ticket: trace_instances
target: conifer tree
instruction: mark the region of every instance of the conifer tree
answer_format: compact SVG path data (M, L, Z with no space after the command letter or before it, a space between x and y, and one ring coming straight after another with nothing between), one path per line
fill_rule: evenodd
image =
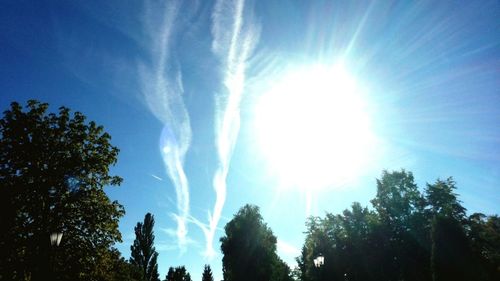
M140 268L143 273L145 280L150 281L160 281L159 277L157 261L158 254L155 250L154 243L154 238L155 238L153 230L154 224L154 216L150 213L145 214L144 223L138 222L135 228L135 233L136 237L132 246L131 247L131 252L130 263Z
M163 281L192 281L190 274L187 271L185 267L186 266L180 266L173 268L174 267L170 267L167 275L165 280Z
M202 276L202 281L214 281L214 280L211 269L209 265L205 265L204 268L204 270Z

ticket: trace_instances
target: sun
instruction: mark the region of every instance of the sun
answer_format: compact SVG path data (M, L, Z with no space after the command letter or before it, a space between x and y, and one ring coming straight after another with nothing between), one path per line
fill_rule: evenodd
M271 169L285 185L311 189L340 186L360 173L366 164L373 150L374 136L366 102L359 82L340 65L327 66L323 65L302 66L280 76L265 93L256 102L254 117L254 123L258 145L267 160Z

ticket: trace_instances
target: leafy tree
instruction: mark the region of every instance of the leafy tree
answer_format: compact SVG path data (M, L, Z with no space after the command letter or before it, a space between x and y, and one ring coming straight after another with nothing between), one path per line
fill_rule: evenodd
M105 186L121 184L122 178L109 174L109 167L117 162L118 149L110 144L110 135L94 122L86 122L84 115L78 112L71 114L68 108L60 106L58 114L47 112L48 104L30 100L24 109L17 102L13 102L0 121L0 207L0 280L49 280L47 275L52 274L52 279L95 280L98 275L99 268L103 266L100 256L108 252L116 241L122 241L118 226L119 219L124 213L123 207L115 201L111 202L104 191ZM61 243L57 249L49 247L49 234L55 231L62 232L63 236ZM54 268L56 272L48 272L48 268Z
M146 281L143 277L142 271L137 267L131 264L124 259L120 254L118 250L114 249L110 251L106 251L102 253L99 256L101 260L99 263L102 266L99 266L96 276L95 280L111 280L134 281Z
M180 266L173 268L174 267L170 267L167 275L165 281L192 281L190 274L187 271L185 267L186 266Z
M488 276L489 280L500 280L500 219L497 215L486 217L484 214L476 213L469 217L468 222L470 230L470 238L474 254L479 260L482 266L481 270L485 272L484 274Z
M204 270L202 276L202 281L214 281L213 274L212 276L212 271L209 265L205 265L204 268Z
M155 238L153 229L154 225L154 216L150 213L145 214L144 223L138 222L134 230L136 237L131 248L131 252L130 263L140 268L143 273L144 279L148 281L160 281L159 277L157 260L158 254L155 250L154 243L154 238Z
M457 198L455 182L450 178L444 181L439 180L434 184L427 184L424 197L419 191L410 172L402 171L395 172L383 172L381 180L377 180L377 196L372 200L375 210L364 208L357 202L340 214L327 213L324 218L316 217L309 218L306 223L306 238L300 255L297 259L299 280L304 281L331 280L377 280L381 281L394 280L432 280L437 281L460 280L496 281L500 279L500 219L496 216L487 217L482 214L475 214L465 219L465 209ZM318 269L314 264L314 259L320 255L324 255L324 264Z
M287 264L277 256L274 260L272 273L271 278L270 280L275 281L293 281L292 274L292 272Z
M382 178L377 180L377 193L375 198L371 201L380 218L381 225L379 238L385 252L383 256L383 260L385 271L384 275L387 280L423 280L428 279L430 275L429 260L429 227L428 219L425 212L426 202L424 196L420 193L416 184L415 185L413 174L404 170L391 172L383 171ZM412 255L408 255L411 251Z
M432 231L431 229L432 243L431 261L432 271L432 277L434 281L449 280L468 280L475 279L479 280L478 272L473 273L477 268L476 260L473 259L473 253L470 241L466 235L465 229L463 224L466 220L465 213L466 209L461 204L454 191L456 188L455 183L451 177L444 181L438 179L435 184L428 184L426 190L426 198L430 208L430 212L432 219Z
M479 278L479 272L476 271L476 262L473 258L472 248L469 241L464 232L463 228L458 221L453 218L442 215L438 215L434 217L432 227L432 253L431 260L433 281L439 281L482 280Z
M265 224L257 206L249 205L245 205L238 212L231 221L226 224L225 229L225 235L220 239L223 256L223 276L225 281L266 280L273 280L283 275L282 268L276 268L277 263L281 267L287 265L279 262L276 253L276 247L277 239L274 235L269 227Z
M301 255L298 257L296 257L297 267L294 273L296 278L302 281L306 281L310 280L307 275L308 264L307 260L308 252L306 245L303 245L301 251ZM307 239L306 237L306 243L304 244L307 244Z
M381 179L377 179L377 193L375 198L371 201L383 221L389 223L395 230L399 230L406 224L407 224L412 214L423 208L423 199L414 180L413 174L404 170L391 172L383 171Z
M173 267L169 267L169 268L168 272L164 281L172 281L176 280L174 278L175 271Z
M447 217L452 218L460 222L465 222L465 217L466 209L462 206L455 193L456 185L454 180L451 177L444 181L438 179L435 184L428 184L426 190L426 198L431 208L431 215L441 215Z
M300 272L301 280L305 281L316 280L364 280L385 280L385 276L381 275L380 263L383 259L384 247L378 242L382 241L377 232L380 224L377 214L355 202L351 208L338 215L327 213L325 218L310 218L307 224L306 241L302 250L302 254L298 261ZM324 256L324 264L319 268L315 267L314 260L320 255Z

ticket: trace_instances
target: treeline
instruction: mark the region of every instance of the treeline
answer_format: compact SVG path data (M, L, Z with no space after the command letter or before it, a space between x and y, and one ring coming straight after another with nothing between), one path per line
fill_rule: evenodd
M415 183L412 172L403 171L383 172L381 179L377 180L377 193L375 198L371 201L373 208L362 207L359 203L355 203L341 214L328 213L323 217L313 217L308 220L306 238L301 255L297 260L298 264L297 276L301 281L324 280L379 280L383 281L398 280L432 281L451 280L500 280L500 220L498 216L488 216L478 213L466 216L466 210L457 198L455 182L450 178L430 184L421 192ZM322 255L324 264L318 267L313 260Z
M119 150L110 143L111 136L94 122L86 122L85 116L78 112L71 114L68 108L60 107L58 113L47 113L48 104L30 100L24 108L15 101L0 120L0 280L32 280L159 281L157 253L154 247L154 216L148 213L142 222L137 223L129 261L124 259L114 245L121 240L118 224L125 211L122 205L109 199L103 188L119 185L123 179L110 173L109 167L116 163ZM277 239L260 214L258 207L250 205L243 206L225 226L225 235L220 239L224 281L337 281L414 281L458 281L463 280L500 281L500 217L476 213L469 216L457 197L454 179L439 180L419 190L411 173L404 170L383 173L377 184L377 192L370 208L355 203L341 214L328 213L323 217L311 217L306 223L306 236L301 254L297 259L298 267L292 270L276 253ZM184 266L170 267L164 281L190 281L191 277ZM205 265L202 281L213 281L212 270Z
M226 235L220 239L223 256L223 272L224 280L236 280L243 281L248 280L293 281L290 269L287 264L280 259L276 252L277 239L269 228L264 222L258 207L250 205L244 205L230 222L226 223L225 230ZM121 276L127 278L124 280L151 281L160 281L157 260L158 255L154 246L154 216L147 212L143 222L138 222L135 228L135 239L131 248L131 256L129 262L121 261L127 266L121 267L127 269ZM192 281L191 276L184 266L170 267L164 281ZM214 281L212 271L209 265L205 265L201 281Z
M432 281L458 281L462 280L493 281L500 280L500 217L477 213L467 216L466 211L456 193L456 185L453 179L439 180L432 184L427 184L422 191L417 186L411 172L401 171L384 172L378 181L376 197L371 202L373 208L363 207L357 202L340 214L327 213L324 217L310 217L306 223L306 238L300 255L297 259L298 267L291 271L276 255L276 238L269 227L264 223L257 206L245 205L225 227L225 235L221 239L221 248L223 255L223 276L225 281L259 280L342 281Z

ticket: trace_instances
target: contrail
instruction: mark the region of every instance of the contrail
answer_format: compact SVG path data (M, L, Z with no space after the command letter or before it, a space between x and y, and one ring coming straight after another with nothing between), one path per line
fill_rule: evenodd
M163 181L163 178L160 177L153 174L151 174L151 178L152 177L160 181Z
M244 88L246 63L258 41L260 29L253 21L250 8L245 9L245 1L218 0L215 5L212 15L212 51L221 61L224 67L224 88L221 93L216 95L215 127L216 135L216 144L219 163L213 179L213 186L216 193L216 200L212 214L208 213L209 226L197 223L203 230L206 237L206 246L205 255L210 257L214 255L213 241L218 222L219 222L226 197L226 182L230 161L238 134L240 126L240 104Z
M164 10L147 4L145 20L148 24L147 28L152 41L152 56L151 63L139 63L139 73L141 81L141 89L150 110L164 125L160 140L160 151L170 179L175 187L177 203L177 214L172 214L177 223L177 236L180 250L184 250L187 242L187 227L186 220L189 215L189 187L187 178L183 167L185 155L191 142L191 129L189 116L182 98L183 91L182 78L177 62L169 58L169 42L171 38L173 25L178 12L179 6L177 2L168 1ZM154 14L160 12L162 14Z

